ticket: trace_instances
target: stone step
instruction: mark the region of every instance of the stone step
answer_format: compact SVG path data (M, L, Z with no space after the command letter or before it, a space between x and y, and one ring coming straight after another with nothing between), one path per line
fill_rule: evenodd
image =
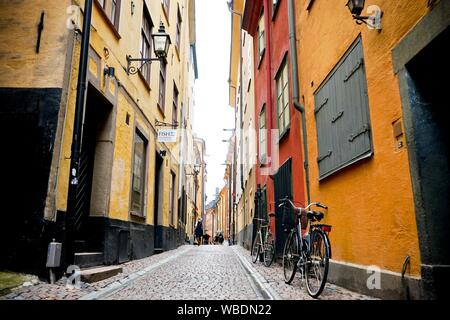
M85 268L104 265L103 264L103 252L78 252L80 253L75 253L74 262L74 264L80 267L81 268Z
M154 248L154 254L159 254L163 252L165 250L162 248Z
M88 283L91 283L100 281L114 276L118 274L123 272L123 268L120 266L101 266L103 267L98 267L83 269L80 272L81 281Z

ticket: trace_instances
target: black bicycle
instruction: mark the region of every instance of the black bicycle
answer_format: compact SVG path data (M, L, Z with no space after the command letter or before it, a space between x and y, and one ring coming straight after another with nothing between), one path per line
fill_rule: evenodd
M316 298L321 294L325 286L328 274L329 264L329 260L331 257L331 249L328 234L331 230L331 226L323 224L314 223L322 220L324 216L324 212L310 210L311 206L315 206L325 209L328 207L318 202L311 203L306 208L296 207L288 197L280 200L279 207L286 207L288 203L294 210L297 216L297 223L290 231L284 247L283 256L283 270L286 284L291 284L298 269L301 273L301 279L306 281L307 290L309 295ZM305 236L302 236L302 217L307 217L307 222Z
M263 260L266 267L270 266L274 260L275 254L275 240L273 235L270 230L268 222L264 219L254 218L255 221L259 221L258 231L252 245L251 255L253 263L256 263L261 254L263 255ZM269 217L274 217L274 214L269 214Z

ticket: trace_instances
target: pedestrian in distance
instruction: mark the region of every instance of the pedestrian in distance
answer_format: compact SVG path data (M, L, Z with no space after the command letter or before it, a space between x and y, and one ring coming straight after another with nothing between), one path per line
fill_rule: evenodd
M200 246L202 239L203 235L203 231L202 220L203 219L199 218L195 227L194 234L195 238L197 242L197 245Z
M205 233L203 236L203 243L207 245L209 244L209 238L210 238L209 234Z

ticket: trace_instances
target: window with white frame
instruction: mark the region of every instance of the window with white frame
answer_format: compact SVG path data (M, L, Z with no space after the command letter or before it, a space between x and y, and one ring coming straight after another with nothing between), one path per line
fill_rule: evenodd
M289 98L289 88L288 69L288 65L286 60L285 60L279 70L276 79L277 108L277 115L279 134L281 138L289 127L290 121Z
M141 30L141 40L140 57L143 59L147 59L151 58L152 45L151 36L153 25L148 11L146 7L144 6L143 18ZM150 85L151 67L151 63L147 63L141 67L141 74L149 86Z
M137 129L135 135L134 143L134 147L133 168L131 204L131 212L136 215L143 216L145 215L144 204L145 187L146 165L147 140L143 136Z
M257 40L258 48L258 52L259 60L261 60L264 54L265 50L265 31L264 14L262 13L259 20L258 25L257 32L258 42Z
M267 135L266 114L266 110L265 105L264 105L261 110L261 111L259 115L259 160L261 164L266 164L267 154Z

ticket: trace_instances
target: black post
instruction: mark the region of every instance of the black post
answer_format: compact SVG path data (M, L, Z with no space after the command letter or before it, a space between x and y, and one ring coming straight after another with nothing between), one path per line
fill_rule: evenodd
M231 222L233 201L232 200L232 189L231 185L232 179L232 164L230 163L227 165L228 169L228 182L227 180L228 186L228 198L229 196L228 203L228 241L229 245L233 245L231 236L232 226Z
M79 172L78 173L82 138L85 103L85 98L87 86L87 68L89 56L90 28L91 24L92 8L93 0L86 0L84 10L83 32L82 35L78 77L74 123L71 154L69 185L65 228L66 233L65 246L65 261L66 265L73 263L74 255L74 237L76 200Z
M194 223L193 227L194 235L194 243L196 238L195 233L195 225L197 221L197 214L198 216L197 207L197 200L198 184L198 180L197 175L198 175L197 171L194 171L194 186L195 190L194 207ZM202 227L203 229L203 224Z

